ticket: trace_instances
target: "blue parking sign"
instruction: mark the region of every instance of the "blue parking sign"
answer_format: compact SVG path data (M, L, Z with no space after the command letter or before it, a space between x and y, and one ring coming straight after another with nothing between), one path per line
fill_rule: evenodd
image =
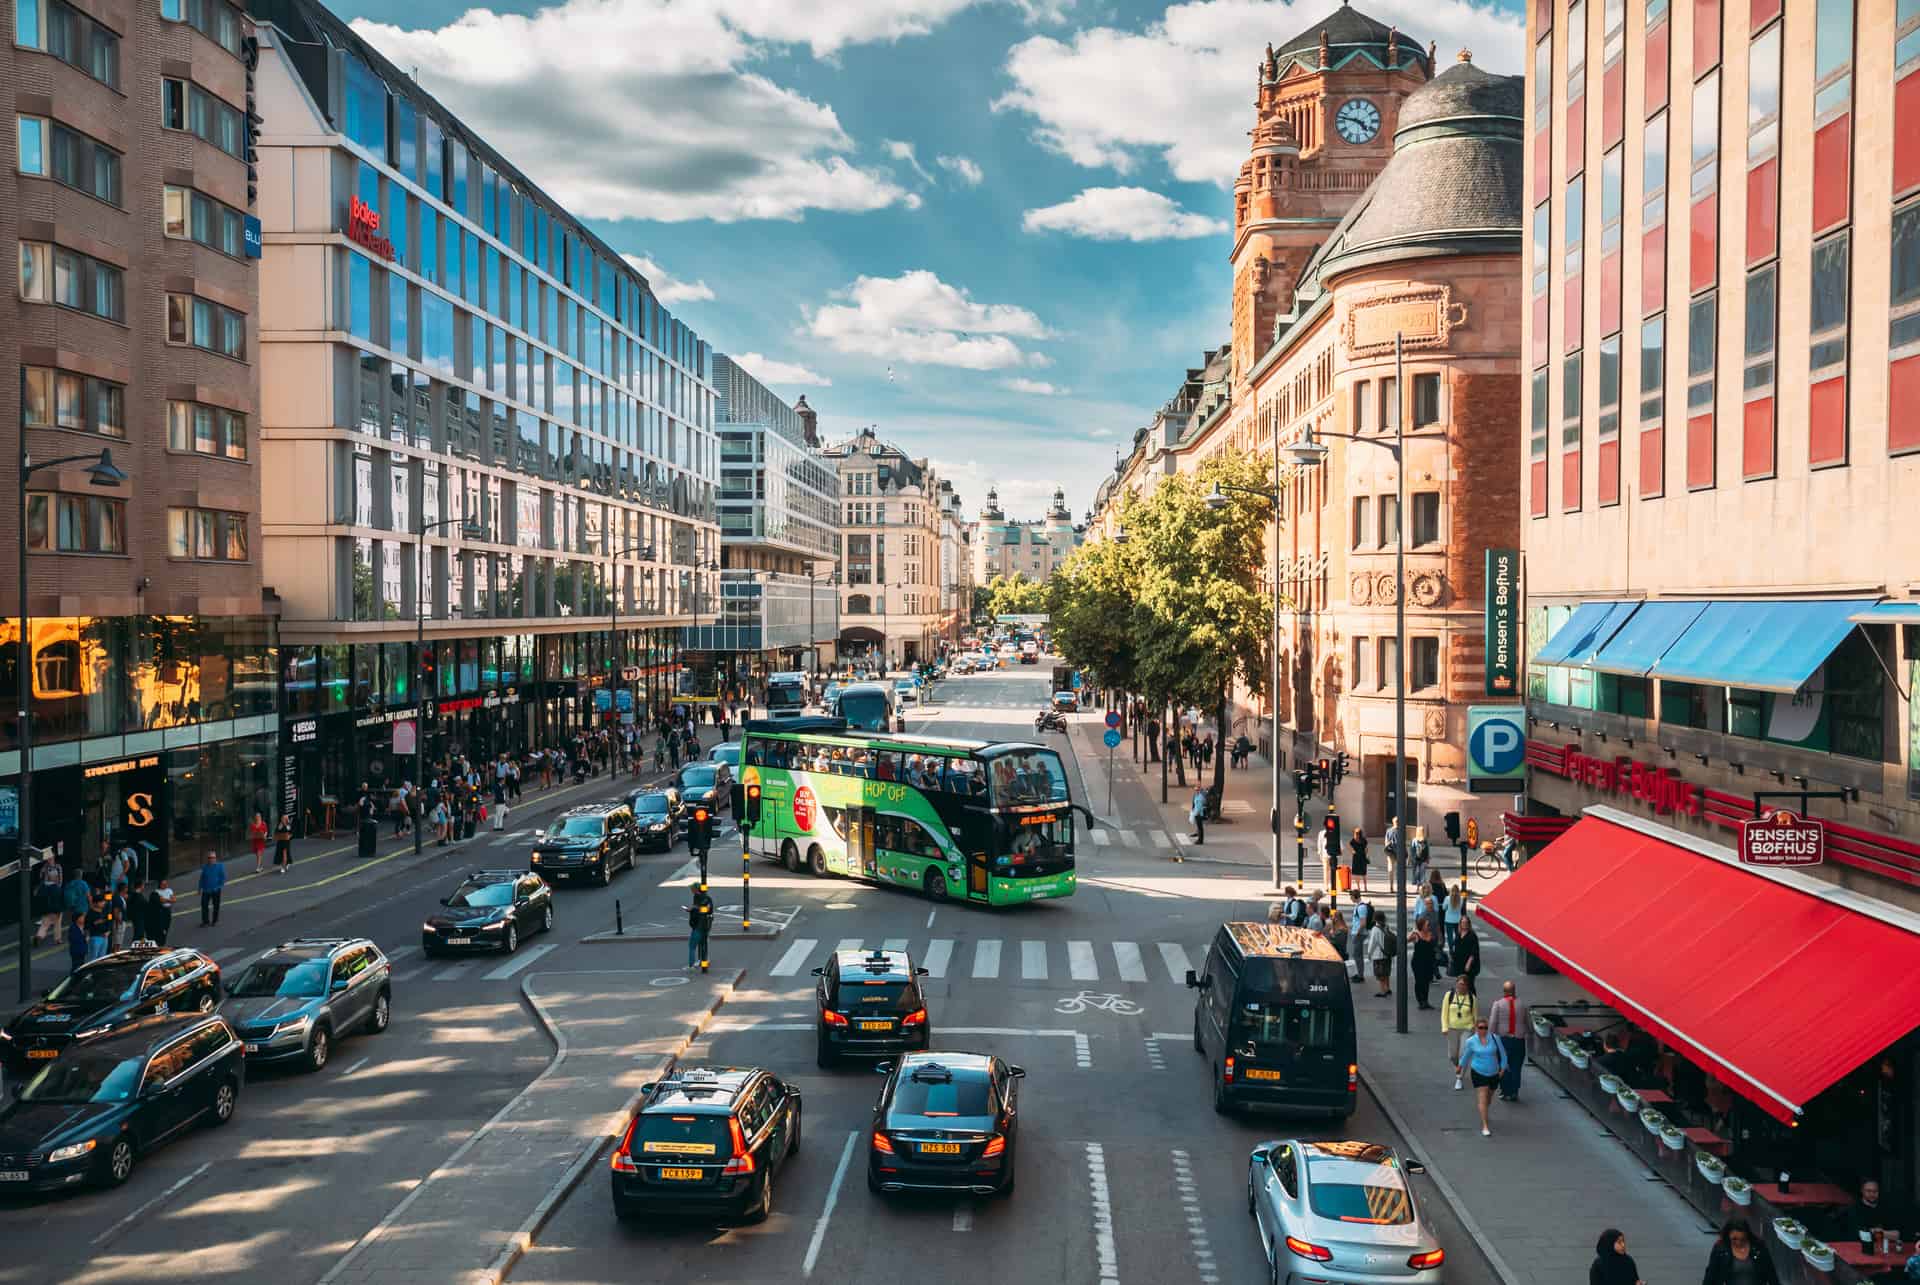
M1526 737L1526 719L1524 706L1470 706L1468 712L1469 788L1473 790L1516 788L1523 778Z

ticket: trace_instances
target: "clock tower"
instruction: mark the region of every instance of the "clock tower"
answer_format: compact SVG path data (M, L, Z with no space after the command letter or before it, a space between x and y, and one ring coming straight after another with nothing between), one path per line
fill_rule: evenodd
M1308 261L1389 160L1400 102L1433 76L1433 49L1345 4L1279 48L1269 45L1259 66L1252 148L1235 184L1233 367L1235 384L1241 384L1272 342L1274 319L1291 308L1296 284Z

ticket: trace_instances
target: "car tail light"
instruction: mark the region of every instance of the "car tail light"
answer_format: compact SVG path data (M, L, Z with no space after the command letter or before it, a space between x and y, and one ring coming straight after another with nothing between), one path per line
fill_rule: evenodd
M846 1026L848 1022L847 1015L830 1010L822 1010L822 1019L828 1026Z
M1357 1079L1357 1064L1349 1064L1348 1071L1347 1085L1349 1093L1357 1093L1358 1082Z
M724 1175L740 1175L753 1173L756 1167L754 1159L747 1147L745 1137L738 1119L730 1116L729 1127L732 1140L733 1154L723 1168Z
M1410 1267L1416 1269L1423 1269L1440 1266L1445 1258L1445 1252L1443 1248L1436 1248L1431 1250L1413 1254L1408 1261Z
M871 1145L873 1150L888 1155L894 1154L894 1146L885 1133L875 1130L871 1137Z
M1225 1059L1223 1071L1223 1082L1230 1083L1234 1080L1234 1065L1235 1061L1233 1056L1229 1055Z
M633 1133L638 1121L630 1121L629 1126L611 1157L610 1166L612 1170L625 1173L637 1173L639 1168L630 1151Z
M982 1158L998 1156L1005 1152L1005 1136L1000 1134L994 1134L987 1143L982 1153Z
M924 1025L927 1020L927 1012L926 1008L920 1008L906 1015L902 1020L902 1026L913 1026Z
M1316 1245L1292 1236L1287 1236L1284 1241L1289 1250L1296 1255L1316 1261L1324 1262L1332 1260L1331 1251L1323 1246Z

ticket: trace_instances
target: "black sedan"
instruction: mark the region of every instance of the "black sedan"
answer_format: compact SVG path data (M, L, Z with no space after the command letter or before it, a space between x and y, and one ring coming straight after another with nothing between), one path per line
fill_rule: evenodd
M644 1088L642 1099L611 1158L612 1196L617 1216L624 1220L652 1215L685 1218L743 1218L754 1223L765 1219L773 1208L775 1171L800 1148L803 1106L799 1090L763 1068L690 1068Z
M688 807L703 805L716 814L728 806L733 772L726 764L707 761L688 764L680 770L676 783L683 804Z
M684 814L676 793L670 790L636 791L629 796L628 803L635 821L637 846L643 851L669 852L683 835L685 825Z
M554 921L552 889L539 876L521 871L473 871L441 905L446 909L429 917L422 925L422 951L427 956L468 951L495 951L512 954L525 934L552 929Z
M0 1034L0 1064L16 1076L56 1057L67 1044L108 1033L142 1017L171 1012L212 1012L222 998L221 969L211 958L195 949L144 946L115 952L83 965L48 991L43 1000L22 1011Z
M108 1035L69 1048L38 1071L0 1111L0 1192L52 1191L89 1182L109 1187L126 1181L140 1158L198 1123L219 1126L232 1118L244 1078L242 1045L223 1017L195 1016L145 1018Z
M983 1195L1006 1195L1014 1190L1018 1087L1026 1071L985 1053L929 1052L910 1053L887 1069L888 1080L875 1109L869 1138L868 1187L872 1192L963 1191Z

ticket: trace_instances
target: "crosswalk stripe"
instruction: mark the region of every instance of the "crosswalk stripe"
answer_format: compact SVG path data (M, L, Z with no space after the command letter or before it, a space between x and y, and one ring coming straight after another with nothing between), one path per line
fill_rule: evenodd
M933 939L922 961L930 976L937 979L945 977L955 943L950 939Z
M1156 945L1171 979L1176 982L1184 983L1187 971L1192 967L1185 948L1175 943L1160 942Z
M788 976L795 975L805 963L818 943L818 939L803 938L795 940L770 971L771 976Z
M1095 829L1091 832L1090 837L1095 846L1108 846L1112 841L1110 831L1105 829Z
M1068 941L1067 946L1070 974L1074 980L1097 980L1098 974L1092 943L1088 941Z
M483 974L481 980L493 981L509 978L556 948L552 943L545 943L523 949L508 960Z
M1128 941L1114 941L1112 947L1121 980L1131 982L1146 982L1147 978L1138 944Z
M1022 942L1022 977L1028 980L1044 980L1048 974L1048 968L1045 943L1041 941L1026 940Z
M1173 846L1170 837L1163 831L1155 831L1150 834L1153 845L1162 849L1167 849Z
M432 980L436 982L445 982L457 980L465 976L472 966L472 961L462 961L454 964L434 975Z
M984 939L976 943L974 963L972 974L973 978L997 978L1000 969L1001 943L1000 939Z
M906 951L908 947L908 939L895 938L885 940L882 945L883 949L889 951Z
M862 948L862 939L841 939L838 943L836 949L842 951L860 951Z
M420 947L416 945L408 945L384 952L391 968L396 967L401 963L409 960L420 952Z
M1117 832L1117 837L1123 846L1132 847L1137 847L1139 843L1138 836L1130 830L1122 830Z

